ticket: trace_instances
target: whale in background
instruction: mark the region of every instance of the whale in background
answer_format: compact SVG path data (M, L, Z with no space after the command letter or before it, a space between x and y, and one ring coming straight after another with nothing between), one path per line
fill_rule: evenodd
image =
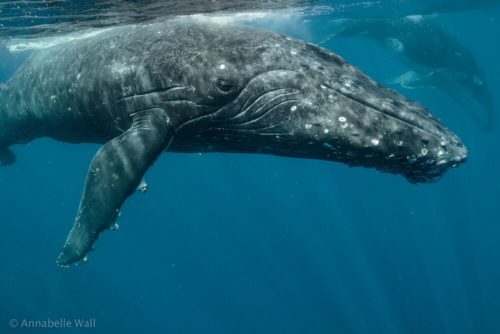
M464 109L483 130L490 131L496 127L496 118L493 99L486 81L485 77L472 53L455 38L425 17L421 16L408 16L402 18L346 19L337 21L337 30L333 37L344 37L361 36L376 40L385 48L397 53L404 64L408 67L409 71L391 81L389 84L397 84L407 89L434 87L444 91Z

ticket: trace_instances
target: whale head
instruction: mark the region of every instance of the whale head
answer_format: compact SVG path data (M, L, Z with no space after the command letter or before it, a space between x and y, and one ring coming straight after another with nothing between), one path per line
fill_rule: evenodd
M456 135L418 104L410 101L398 93L381 86L338 56L323 48L275 34L273 39L259 40L257 31L253 40L236 46L246 51L231 59L222 52L206 53L206 58L201 64L214 63L213 70L207 73L203 67L191 69L197 73L206 73L204 80L198 84L197 91L211 91L211 100L203 102L217 104L215 110L208 115L189 122L179 130L173 145L174 149L182 150L182 142L194 141L206 151L247 152L336 161L350 165L376 168L381 171L404 175L412 183L435 181L450 168L464 162L467 156L467 150Z

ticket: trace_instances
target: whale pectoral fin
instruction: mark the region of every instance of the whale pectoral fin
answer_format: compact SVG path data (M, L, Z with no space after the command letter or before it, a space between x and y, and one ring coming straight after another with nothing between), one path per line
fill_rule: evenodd
M63 267L85 259L86 255L90 250L102 231L114 227L120 209L124 202L137 188L146 172L160 154L167 148L173 137L174 131L167 113L161 109L150 109L134 114L132 126L122 134L104 145L96 154L89 169L80 205L76 219L61 253L58 258L57 263Z

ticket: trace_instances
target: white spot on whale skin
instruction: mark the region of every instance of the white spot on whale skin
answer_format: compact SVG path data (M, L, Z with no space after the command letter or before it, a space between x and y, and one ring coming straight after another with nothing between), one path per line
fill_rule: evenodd
M134 72L135 68L134 66L128 65L122 63L114 62L111 66L111 72L116 75L120 75L121 76L129 74L133 72Z
M424 157L425 156L428 154L428 150L425 148L424 147L421 151L421 153Z
M290 108L290 109L292 112L297 110L297 105L296 107L295 105Z
M407 161L410 163L415 163L417 160L418 159L414 156L407 156Z
M225 64L221 64L220 66L219 64L219 69L222 70L223 70L227 67L226 66Z
M338 119L339 122L344 123L348 120L343 116L340 116Z
M325 129L323 130L324 134L328 134L329 133L329 129Z
M374 138L374 139L371 140L371 144L374 146L378 146L380 142L379 139Z
M323 146L330 149L334 149L334 147L330 144L325 142L324 144L323 142Z
M305 124L305 128L308 130L312 128L312 125L310 124Z

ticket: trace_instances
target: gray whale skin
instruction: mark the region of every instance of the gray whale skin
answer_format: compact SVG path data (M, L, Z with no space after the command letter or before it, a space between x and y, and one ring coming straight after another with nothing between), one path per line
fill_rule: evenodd
M337 161L353 166L373 167L381 171L404 175L412 183L433 181L466 159L467 151L458 138L422 107L391 90L382 87L337 55L323 48L276 33L249 27L231 26L185 18L152 24L116 27L82 40L70 41L35 52L7 83L8 89L0 91L0 162L4 165L15 163L15 155L10 146L46 136L69 143L102 143L101 147L91 162L76 219L57 262L63 267L84 260L102 231L113 228L122 204L136 189L147 170L162 152L243 152Z

